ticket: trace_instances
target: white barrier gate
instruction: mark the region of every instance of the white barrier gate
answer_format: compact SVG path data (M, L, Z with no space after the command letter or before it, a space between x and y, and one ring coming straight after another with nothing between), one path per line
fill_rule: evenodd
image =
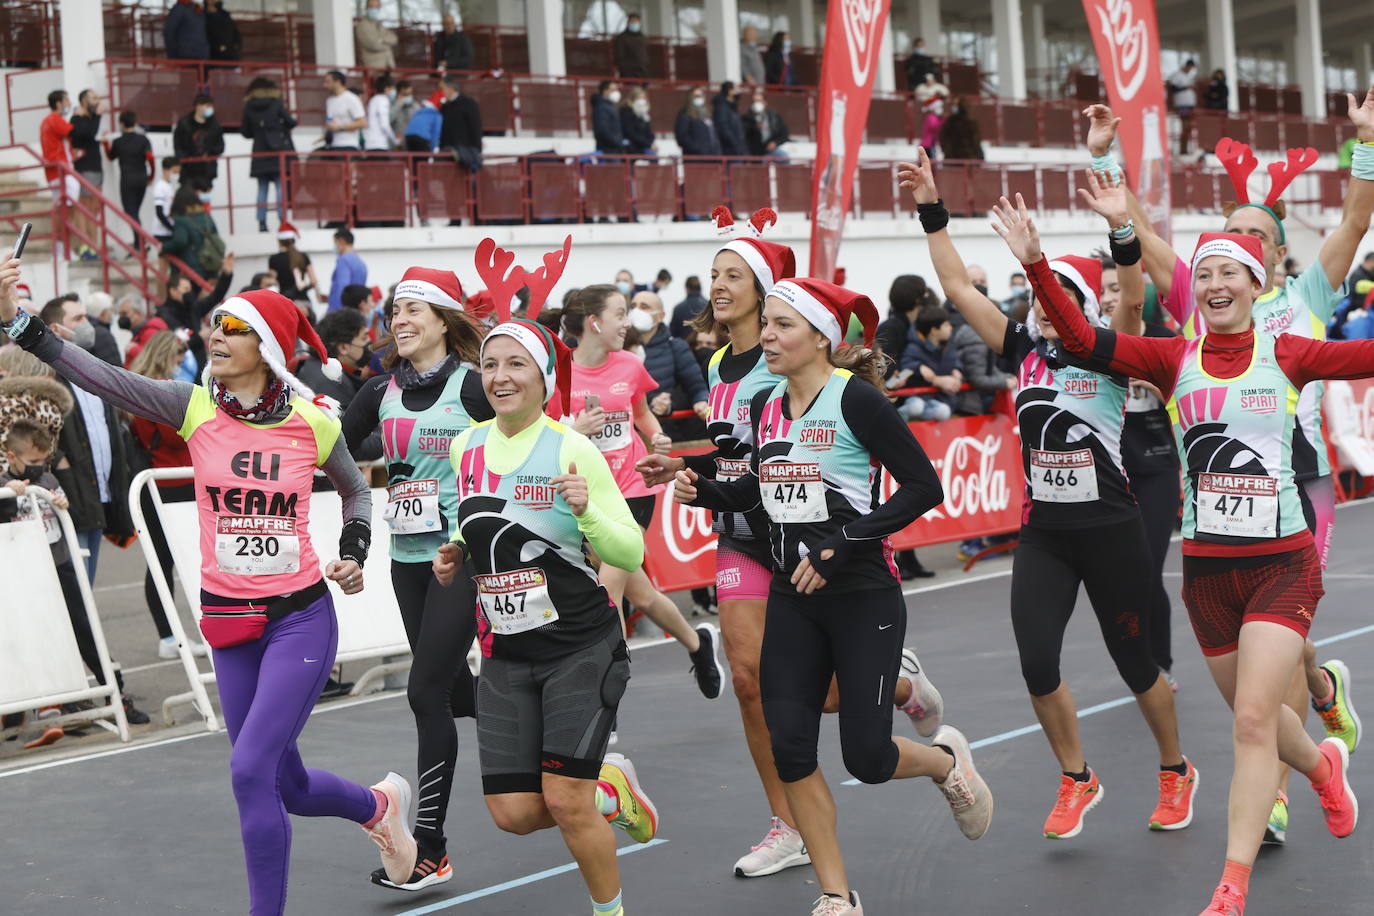
M410 649L390 578L390 561L386 551L388 531L383 515L387 491L372 489L372 529L374 537L362 593L346 596L331 582L327 583L335 604L339 633L336 663L389 656L407 656L406 660L373 665L357 678L351 695L360 695L371 683L390 673L408 669ZM130 488L130 507L150 571L165 607L174 608L169 584L164 580L151 539L145 536L146 524L140 503L140 490L151 488L153 501L169 545L178 577L197 622L200 616L199 596L200 582L199 520L194 501L162 504L155 480L192 477L192 468L145 470L135 477ZM178 642L181 659L192 691L166 699L163 714L170 721L170 707L191 701L206 720L208 730L218 730L219 724L204 685L214 683L213 672L201 672L186 645L185 634L177 614L167 614ZM317 491L311 495L310 530L312 542L322 564L334 559L342 526L341 496L334 491Z
M42 519L22 519L0 525L0 556L11 575L7 577L8 594L0 606L0 658L5 660L0 670L0 714L29 711L43 707L87 700L108 700L108 705L42 720L45 725L92 721L107 726L102 720L112 717L121 742L130 740L123 703L88 580L80 546L67 511L53 507L71 554L84 607L99 657L105 685L91 684L79 651ZM51 505L52 495L42 487L28 486L27 496ZM0 497L15 498L13 491L0 487Z

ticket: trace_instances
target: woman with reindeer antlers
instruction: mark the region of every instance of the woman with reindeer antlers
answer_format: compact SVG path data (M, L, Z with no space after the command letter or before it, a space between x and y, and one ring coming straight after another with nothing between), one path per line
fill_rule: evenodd
M657 811L639 786L634 766L622 755L606 753L612 725L630 675L628 654L616 609L583 552L584 540L608 564L627 570L641 566L643 537L600 449L577 431L548 417L545 406L556 399L564 415L570 410L571 356L564 342L534 320L509 320L510 294L498 286L493 292L502 321L486 337L479 352L482 383L497 418L470 428L453 441L450 458L459 501L451 543L443 545L433 567L439 582L449 584L466 564L476 581L488 641L477 697L479 753L485 798L493 820L502 829L519 835L557 826L579 866L597 916L624 916L612 823L640 842L652 840L657 828ZM536 317L552 281L541 290L534 281L527 316Z

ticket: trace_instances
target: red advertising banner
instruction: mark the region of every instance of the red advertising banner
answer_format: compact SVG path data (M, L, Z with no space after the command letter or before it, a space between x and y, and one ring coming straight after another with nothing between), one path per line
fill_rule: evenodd
M1168 144L1163 79L1161 75L1159 34L1154 0L1082 0L1110 105L1121 120L1118 136L1129 180L1156 230L1164 239L1171 239Z
M858 156L869 109L884 26L889 10L889 0L834 0L828 7L820 86L816 156L813 174L812 227L808 276L830 281L834 275L845 217L850 208Z
M914 423L910 426L939 473L946 497L943 504L891 538L894 548L904 549L1014 531L1019 527L1025 486L1018 438L1012 418L1001 413L972 417L957 417L938 423ZM652 524L646 534L645 570L657 588L665 592L715 585L715 542L709 511L675 504L665 492L659 496ZM896 487L885 471L880 490L885 499Z

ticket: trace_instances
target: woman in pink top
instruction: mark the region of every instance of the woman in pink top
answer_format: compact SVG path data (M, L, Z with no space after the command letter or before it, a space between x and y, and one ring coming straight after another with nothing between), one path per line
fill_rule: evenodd
M572 366L571 422L575 430L589 437L603 454L640 527L646 530L652 521L656 497L636 469L636 463L648 453L642 436L650 439L656 453L666 453L671 444L648 405L646 395L660 387L637 357L623 349L630 324L625 296L611 285L593 285L579 290L566 304L562 319L564 331L577 339ZM692 628L672 601L655 589L642 568L629 572L604 564L600 568L600 580L618 607L625 596L653 622L687 648L699 689L710 700L721 694L723 672L717 656L718 632L711 623Z
M382 850L382 862L395 881L410 877L417 849L405 820L411 790L395 773L371 789L303 764L295 743L332 668L339 633L326 577L349 595L363 590L362 569L370 542L370 491L343 443L334 405L312 393L286 369L286 357L302 339L336 372L339 368L293 303L278 293L259 289L228 299L213 311L205 388L180 381L150 379L110 365L53 335L40 321L18 311L19 260L7 259L0 267L0 325L10 337L77 386L134 415L175 429L190 449L200 521L202 633L211 646L224 719L232 747L229 770L239 813L253 916L275 916L284 912L291 836L289 815L342 817L361 824ZM323 470L342 497L344 522L336 559L322 567L309 535L310 498L316 468Z

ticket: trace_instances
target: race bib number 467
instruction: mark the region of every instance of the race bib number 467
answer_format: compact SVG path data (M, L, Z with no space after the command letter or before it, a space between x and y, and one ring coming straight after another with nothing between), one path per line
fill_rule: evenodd
M491 574L478 574L474 578L479 590L479 599L483 613L495 634L509 636L541 627L558 620L559 616L551 602L544 570L537 568L527 568Z
M221 516L216 521L215 551L217 564L222 572L238 575L269 575L295 573L300 569L300 543L295 518L266 516Z

